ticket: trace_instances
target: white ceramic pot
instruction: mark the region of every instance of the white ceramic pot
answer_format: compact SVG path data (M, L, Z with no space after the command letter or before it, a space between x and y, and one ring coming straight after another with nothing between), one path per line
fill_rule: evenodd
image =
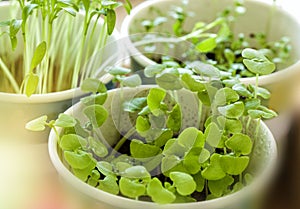
M292 90L295 85L300 74L300 35L300 26L299 22L292 14L280 7L273 8L272 1L249 0L245 0L246 13L238 18L234 26L234 32L237 34L243 32L246 36L252 33L265 32L269 23L268 40L278 40L284 36L290 37L292 46L291 57L291 63L283 69L270 75L262 76L259 77L259 85L267 88L272 92L272 96L269 102L269 107L279 112L280 116L277 118L266 122L273 133L275 138L279 141L286 136L289 129L291 120L290 114L290 109L293 98ZM142 54L142 48L136 48L130 40L133 37L144 31L140 23L141 20L154 18L156 14L152 8L157 8L164 13L168 11L175 5L182 5L182 0L153 0L144 2L132 10L131 15L126 17L122 25L121 32L123 36L128 38L127 47L132 58L132 64L138 71L144 67L155 62ZM216 15L229 5L233 5L234 0L189 0L187 7L187 11L191 11L196 15L188 18L185 27L186 30L190 30L194 23L198 21L210 22L215 19ZM159 27L157 31L172 32L172 22ZM255 84L255 78L242 78L240 82ZM176 56L176 52L184 50L181 46L175 47L174 52L168 52L168 54ZM163 53L163 49L158 48L159 53ZM270 18L272 11L273 13L271 20ZM159 40L152 40L156 43ZM190 47L187 42L186 47Z
M69 169L67 164L63 160L61 151L58 145L57 138L53 130L50 132L49 141L49 153L53 164L64 182L72 192L76 192L78 198L83 198L88 203L90 208L101 209L142 209L140 208L154 209L227 209L253 208L251 204L258 204L258 199L271 181L276 169L277 151L276 144L271 132L263 122L261 122L258 134L255 140L252 157L249 166L249 171L253 171L256 175L252 183L238 192L219 198L212 200L193 203L159 205L154 203L134 200L110 194L88 185L76 177ZM113 145L120 139L119 131L122 132L117 124L123 124L120 128L130 129L131 123L127 113L118 114L121 108L120 89L109 90L107 100L104 105L107 109L109 113L109 117L97 133L101 135L105 139L108 144ZM199 109L196 96L184 90L178 91L178 99L183 111L183 126L201 126L202 120L195 119ZM72 115L81 121L81 125L88 121L82 112L83 104L79 102L64 113ZM145 92L150 86L142 86L140 87L131 89L125 88L123 94L124 99L129 98L138 93ZM247 132L250 136L254 134L256 127L254 121Z
M33 197L37 194L30 194L28 187L33 188L42 184L48 176L46 175L52 175L55 171L51 165L47 149L48 134L49 135L49 128L43 132L33 132L25 129L26 123L34 119L43 115L48 115L50 119L56 119L59 113L63 112L78 101L83 96L87 94L77 88L59 92L33 95L29 98L25 95L0 92L0 186L0 208L17 208L14 204L24 204L20 199L28 199ZM106 65L116 62L120 58L114 54L117 49L116 41L119 34L117 32L108 38L108 42L111 47L106 49L104 54L96 54L103 57ZM12 2L0 2L0 22L9 19L12 6L9 4ZM93 48L94 42L98 37L89 40ZM97 30L103 26L101 20L97 26ZM17 50L21 52L22 45L20 41ZM108 82L110 78L105 77L102 82ZM80 15L77 20L84 19ZM97 62L101 59L98 57ZM111 58L107 61L107 57Z

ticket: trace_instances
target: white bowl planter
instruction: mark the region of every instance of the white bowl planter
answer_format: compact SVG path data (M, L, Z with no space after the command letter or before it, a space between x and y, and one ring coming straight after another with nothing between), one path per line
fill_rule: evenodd
M284 36L290 37L292 46L291 57L291 62L285 68L266 76L260 76L258 81L259 85L269 89L272 93L272 97L269 102L269 106L280 113L279 117L266 122L278 141L286 136L290 125L290 114L289 109L293 97L292 88L296 82L295 79L300 71L300 36L296 35L300 33L300 24L294 16L280 7L273 7L272 1L264 2L257 0L246 0L245 3L247 10L245 14L239 17L235 23L234 30L234 34L243 33L247 36L252 33L262 32L266 32L269 23L268 40L278 40ZM134 37L134 35L143 32L140 20L155 18L155 14L150 12L151 8L156 8L162 11L169 11L175 5L181 5L182 0L155 0L142 3L133 10L130 16L127 16L123 23L121 31L124 37ZM222 11L229 5L233 5L233 0L218 0L214 1L208 0L189 0L186 11L190 11L195 13L194 17L189 17L185 24L187 32L189 31L196 21L212 22L218 13ZM148 65L155 62L143 55L144 52L142 48L135 48L129 39L128 42L128 48L133 59L133 65L139 70ZM162 26L159 26L158 30L172 32L172 23L167 23ZM242 78L241 82L247 84L255 84L255 77L251 78ZM182 51L182 48L178 47L174 51L167 54L176 56L177 51Z
M47 114L51 119L56 119L59 113L64 111L75 103L86 94L77 88L64 91L44 94L36 94L29 97L25 95L19 94L0 92L0 171L0 182L1 186L0 193L0 208L9 208L11 204L20 204L24 203L20 199L27 199L33 195L29 193L27 188L40 184L38 182L50 174L54 173L53 165L51 165L47 150L47 142L50 129L43 132L32 132L25 129L26 123L42 115ZM118 58L115 54L117 48L117 44L109 44L115 42L118 36L118 32L114 32L109 38L107 43L112 47L106 49L104 54L97 53L98 60L101 55L104 59L111 58L105 64L115 63ZM0 2L0 22L9 19L12 6L9 4L12 2ZM83 16L79 15L76 20L78 24L82 23ZM88 40L93 48L95 45L96 38ZM99 21L97 30L103 28L103 22ZM22 44L19 44L17 50L22 51ZM103 78L103 82L108 82L110 78ZM96 63L94 67L99 67L100 63ZM11 208L18 208L15 205ZM67 60L69 63L71 60Z
M252 183L237 192L217 199L192 203L188 203L160 205L155 203L134 200L110 194L86 184L69 171L69 167L62 157L62 150L59 148L57 138L53 130L50 132L49 141L49 153L53 164L64 181L71 186L72 191L77 193L80 197L88 197L88 204L91 206L96 205L95 208L128 209L139 209L143 208L152 209L180 209L184 208L189 209L197 209L201 208L210 209L226 209L230 208L235 209L242 208L247 204L251 204L251 201L257 201L256 197L260 197L262 193L267 187L271 180L276 168L277 150L275 141L270 131L265 124L261 121L259 131L255 140L250 163L248 169L256 174ZM109 117L97 133L101 135L105 139L108 144L112 145L116 143L120 138L119 132L123 131L115 127L121 124L126 129L130 128L131 124L129 122L128 114L119 114L121 102L119 89L108 91L108 98L104 105L109 113ZM193 117L198 114L198 106L196 103L195 95L181 89L178 93L179 102L181 106L183 113L186 117L183 117L183 127L197 126L200 127L203 121ZM80 120L82 125L88 120L82 112L83 104L78 102L77 104L68 109L65 113L71 115ZM131 89L125 88L123 93L124 99L129 98L138 93L149 89L149 86L143 86ZM246 131L250 136L254 134L256 126L254 122L250 127L250 129ZM61 128L57 130L61 133Z

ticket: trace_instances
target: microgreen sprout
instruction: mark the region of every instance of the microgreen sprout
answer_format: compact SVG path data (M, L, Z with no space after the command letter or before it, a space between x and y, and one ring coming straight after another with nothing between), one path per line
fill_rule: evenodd
M116 8L123 5L129 14L132 7L131 2L127 0L123 3L115 0L106 0L98 1L82 0L78 1L64 0L35 1L19 0L11 6L11 17L7 16L8 20L1 20L0 25L0 44L3 48L0 51L0 91L4 92L25 94L29 97L33 94L39 94L60 91L78 87L83 80L94 75L96 69L88 69L87 64L90 58L94 57L96 53L106 45L109 36L113 33L116 23ZM103 22L103 26L101 29L99 22Z
M81 100L83 120L71 115L61 114L57 120L48 122L46 115L28 123L26 128L35 131L42 131L46 125L54 129L63 158L70 168L73 174L91 186L112 194L124 196L136 200L147 200L162 204L201 201L223 196L239 190L248 184L255 172L248 168L255 143L260 139L257 135L259 129L255 128L255 134L250 126L260 127L259 119L276 117L276 113L261 104L261 99L267 99L271 96L269 91L261 87L243 84L237 79L222 73L213 66L199 62L186 63L184 67L172 60L172 66L165 63L147 66L144 72L145 76L154 78L157 85L144 88L143 92L127 97L128 89L138 89L140 78L133 75L130 69L117 67L108 68L108 72L114 77L113 81L119 83L121 94L120 103L117 109L128 115L133 127L128 128L127 133L121 133L115 143L110 145L100 133L109 132L116 124L110 122L113 113L111 106L109 97L110 93L102 82L96 79L88 79L83 82L81 89L92 93ZM198 122L194 123L181 97L189 94L195 99ZM245 60L261 60L260 64L272 65L270 61L255 51L245 51ZM261 69L258 64L249 65L252 71L259 74L270 73L274 70ZM109 130L100 129L110 123ZM126 84L126 78L130 78L131 85ZM208 109L200 112L199 109Z
M235 0L232 5L216 16L216 18L210 22L204 22L201 20L195 22L195 18L196 14L191 14L186 7L186 1L183 1L182 6L170 7L170 12L163 12L154 6L147 12L156 18L143 19L141 27L130 26L131 33L146 33L141 36L133 36L131 41L143 42L147 43L147 40L159 39L161 43L168 45L176 44L187 41L193 44L193 48L177 52L177 57L181 56L183 60L194 59L195 55L198 60L204 63L211 64L220 69L229 73L234 77L240 78L245 77L252 77L257 76L257 73L252 71L249 67L249 61L244 61L242 51L249 47L257 50L265 60L269 60L272 62L265 62L263 67L269 63L272 71L277 71L281 69L289 63L291 47L289 37L284 37L275 41L268 41L268 25L265 33L261 32L257 33L247 34L242 33L234 34L235 25L240 16L244 15L247 11L243 1ZM144 51L149 54L145 55L159 63L160 57L151 57L153 48L155 51L156 43L146 44ZM192 20L195 24L190 27L186 22L190 23ZM265 73L260 71L259 76ZM191 28L190 30L184 30L184 28ZM173 50L172 46L167 50ZM275 9L275 6L271 12Z

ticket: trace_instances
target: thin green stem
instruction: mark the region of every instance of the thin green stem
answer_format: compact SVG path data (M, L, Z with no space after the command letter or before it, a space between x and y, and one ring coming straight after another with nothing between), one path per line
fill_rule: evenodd
M120 149L130 136L131 136L136 132L136 128L134 127L132 127L118 142L114 148L114 152L118 151Z
M88 24L89 15L87 13L85 16L84 22L83 35L81 40L81 44L79 52L75 62L74 71L72 81L72 88L76 88L78 84L78 80L80 72L81 65L82 61L82 57L84 49L87 36L87 34L86 32L89 25Z
M14 77L11 73L10 71L1 58L0 56L0 66L2 69L4 73L8 79L15 92L16 93L20 93L20 88L16 81Z
M190 39L191 38L197 37L204 32L213 28L220 24L221 24L225 21L223 20L225 19L219 18L214 21L199 29L191 33L181 37L181 39L186 40Z
M256 80L255 87L254 98L256 99L257 98L258 84L259 74L256 74Z

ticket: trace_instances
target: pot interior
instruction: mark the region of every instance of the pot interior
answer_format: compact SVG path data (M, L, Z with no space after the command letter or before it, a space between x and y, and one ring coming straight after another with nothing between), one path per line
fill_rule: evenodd
M126 32L128 32L133 42L139 42L145 35L149 37L159 34L163 37L169 37L176 38L173 31L173 25L176 21L171 18L168 18L167 22L163 23L150 31L156 34L148 34L141 22L144 20L153 20L159 16L168 17L170 12L176 6L182 6L188 16L183 26L183 31L191 31L195 23L200 22L208 23L214 20L223 11L230 6L233 6L235 1L231 0L189 0L187 5L183 6L182 0L174 0L170 1L166 0L154 1L136 8L135 12L133 12L133 16L128 23L127 28L124 27ZM260 1L245 0L246 13L237 17L232 27L235 35L243 32L247 38L254 33L265 33L269 41L279 40L285 36L290 38L292 48L290 60L278 68L282 69L294 63L300 59L300 37L296 34L300 34L300 26L298 21L291 15L280 7ZM172 49L166 50L166 44L156 38L152 43L152 50L149 50L150 47L141 46L137 47L141 54L150 55L155 59L159 59L161 54L170 56L180 60L181 61L186 59L185 51L194 46L189 42L173 43L168 46ZM144 62L146 61L140 58L139 62ZM254 48L256 43L252 43ZM193 57L188 58L193 60Z

